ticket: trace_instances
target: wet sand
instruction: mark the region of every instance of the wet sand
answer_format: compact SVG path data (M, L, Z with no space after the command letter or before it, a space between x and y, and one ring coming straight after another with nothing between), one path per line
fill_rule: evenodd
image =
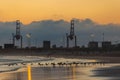
M120 80L120 65L115 65L117 66L106 67L108 68L99 68L95 70L94 71L94 75L92 76L97 77L109 77L109 80Z
M32 80L120 80L120 76L119 78L120 74L119 75L120 71L120 65L118 64L108 64L103 66L99 65L89 66L78 65L80 66L65 66L61 67L63 66L59 67L60 66L52 67L54 66L48 67L44 67L46 66L40 67L31 67L31 71L32 75L31 73ZM21 71L9 73L4 73L0 74L0 80L28 80L27 75L28 75L27 70L27 68L25 71Z
M88 65L80 64L76 66L74 65L69 66L71 65L69 65L65 66L67 65L61 66L45 66L47 65L42 66L38 65L40 66L33 66L34 64L31 66L31 71L32 75L31 73L32 80L120 80L120 73L119 75L120 71L120 64L116 61L120 58L119 57L115 59L116 58L108 57L90 57L86 56L78 57L68 57L70 56L66 57L70 60L73 59L88 59L92 60L96 59L98 61L106 61L108 62L109 60L109 64L103 64L105 65L97 64L92 64ZM12 72L0 73L0 80L28 80L27 66L25 70L22 69L18 71ZM62 60L61 58L60 60ZM59 57L60 59L60 56ZM59 59L58 60L59 62Z

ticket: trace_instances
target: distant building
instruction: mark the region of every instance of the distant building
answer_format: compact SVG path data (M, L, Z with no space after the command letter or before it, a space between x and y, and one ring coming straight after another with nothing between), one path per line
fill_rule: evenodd
M49 41L43 41L43 48L50 48L51 44L51 42Z
M109 41L105 41L103 42L102 43L102 48L111 48L112 46L111 42Z
M88 45L89 48L98 48L98 42L92 41L93 42L89 42Z
M0 49L2 49L2 46L0 46Z
M6 49L10 49L14 48L14 44L4 44L4 48Z
M56 45L52 45L52 48L57 48L57 46Z
M112 45L112 47L117 49L120 48L120 44L116 44Z
M31 49L37 49L37 47L35 46L31 46Z
M119 47L120 49L120 43L116 45L118 46L116 47Z

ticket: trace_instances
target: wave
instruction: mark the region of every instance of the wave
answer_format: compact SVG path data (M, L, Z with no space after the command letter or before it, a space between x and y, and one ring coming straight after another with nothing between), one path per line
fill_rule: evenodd
M16 67L12 68L6 67L8 68L4 68L0 69L0 73L7 72L11 72L19 70L21 67Z
M25 67L27 66L22 64L24 63L25 64L34 63L47 61L51 61L55 59L51 59L43 57L37 57L33 56L35 57L29 56L3 56L1 57L0 58L0 73L7 72L11 72L19 70L21 68Z

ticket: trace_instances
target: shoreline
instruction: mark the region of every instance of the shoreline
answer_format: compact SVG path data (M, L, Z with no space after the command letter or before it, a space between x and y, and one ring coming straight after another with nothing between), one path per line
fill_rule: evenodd
M100 56L57 56L57 58L65 58L78 59L89 59L92 60L90 59L95 60L102 62L111 63L120 63L120 57L114 57ZM54 57L56 57L55 55Z
M85 55L87 56L83 55L85 56L77 55L79 56L75 55L71 55L67 54L68 55L64 54L65 55L61 54L53 54L49 55L49 53L47 54L33 55L22 55L24 54L20 55L21 54L17 55L11 54L6 55L8 54L4 55L0 55L1 56L36 56L41 57L52 58L50 57L59 58L72 59L88 59L92 60L90 59L95 60L102 62L111 63L120 63L120 57L118 56L119 57L113 56L114 57L110 56L101 56L97 55L99 56L93 55Z
M87 50L83 51L78 49L44 49L46 50L42 49L8 49L4 50L0 50L0 56L37 56L46 57L51 58L49 57L62 58L77 59L94 59L102 62L115 63L120 63L120 51L107 51L103 52L99 51L85 51Z

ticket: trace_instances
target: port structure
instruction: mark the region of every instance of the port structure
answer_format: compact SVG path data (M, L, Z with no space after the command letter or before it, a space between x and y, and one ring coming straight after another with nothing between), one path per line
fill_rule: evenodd
M21 33L20 34L20 29L21 25L20 24L20 20L16 20L16 34L12 33L13 39L13 43L15 47L15 42L20 40L20 46L22 49L22 38L23 40Z
M71 20L71 21L70 34L66 33L66 37L67 41L66 39L67 43L67 48L69 48L69 44L70 40L73 41L74 41L74 47L77 47L77 38L74 31L74 20Z

